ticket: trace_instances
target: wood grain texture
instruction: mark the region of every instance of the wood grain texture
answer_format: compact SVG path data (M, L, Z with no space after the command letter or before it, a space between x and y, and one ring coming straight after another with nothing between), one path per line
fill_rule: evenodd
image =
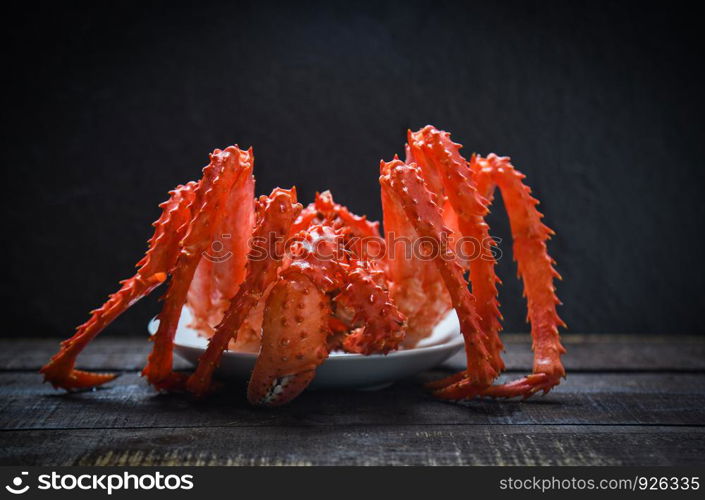
M643 371L705 371L705 338L696 336L670 335L642 335L570 334L561 337L569 352L563 359L568 370ZM78 368L101 370L141 370L152 345L146 338L127 338L105 337L96 339L79 358L77 364ZM38 370L58 348L59 341L55 339L1 339L0 344L0 370ZM506 351L503 355L509 371L526 371L532 368L532 353L528 334L503 334ZM462 355L454 358L447 365L453 369L465 364ZM175 367L182 369L190 366L176 356Z
M82 393L66 394L41 383L35 374L17 373L0 376L2 399L0 403L0 429L58 429L185 427L262 427L299 425L316 426L338 425L342 428L351 425L401 426L470 425L588 425L698 425L705 422L705 377L689 374L607 374L599 376L592 374L574 374L554 392L525 401L475 401L457 404L439 402L428 395L421 386L421 381L405 381L379 391L308 391L287 406L273 410L253 409L244 398L244 384L230 386L225 392L198 402L184 395L158 395L136 374L128 373L103 389Z
M569 378L548 395L524 401L475 401L458 404L438 402L423 391L422 382L448 374L448 365L378 391L308 391L282 409L255 409L246 402L244 383L229 383L222 392L199 402L185 395L157 395L138 374L150 344L141 339L99 339L81 359L83 368L120 369L122 376L102 389L68 395L43 383L36 370L54 350L57 341L27 340L0 341L0 464L89 465L259 464L266 465L398 465L547 464L632 465L703 464L705 452L705 342L695 337L567 335ZM524 336L506 335L507 357L512 372L504 376L509 379L530 368L530 348Z
M3 448L0 464L85 465L662 465L671 464L688 465L701 464L705 446L705 434L694 428L597 426L446 426L335 426L311 427L301 426L254 428L190 428L47 431L12 431L3 433Z

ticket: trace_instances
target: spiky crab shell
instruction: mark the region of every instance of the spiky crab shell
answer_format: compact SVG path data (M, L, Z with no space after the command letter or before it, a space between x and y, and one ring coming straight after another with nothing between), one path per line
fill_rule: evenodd
M211 390L213 373L227 345L261 351L247 393L253 404L280 405L292 399L304 389L332 347L363 354L384 353L402 346L411 347L427 334L451 306L457 310L466 344L467 370L427 385L442 399L466 399L481 395L496 397L524 397L555 386L565 373L559 357L565 352L557 331L564 324L559 317L553 279L560 278L545 247L553 232L541 222L542 215L523 178L506 157L473 155L467 162L447 132L428 126L409 134L405 161L380 162L380 179L385 236L379 234L379 225L335 202L329 191L317 194L314 202L302 210L294 190L275 189L270 195L254 200L253 153L234 146L213 152L200 180L176 188L164 204L147 252L135 272L75 333L41 371L54 386L69 389L86 388L112 380L115 376L74 370L76 355L123 311L171 277L152 350L143 373L158 390L186 389L200 396ZM519 275L523 279L535 350L534 373L505 385L489 385L504 366L501 360L500 319L492 241L485 219L496 187L501 190L510 220ZM194 325L211 338L196 370L188 377L172 371L173 336L184 304L193 310ZM397 236L430 244L432 259L395 253ZM462 237L481 242L478 258L458 257L453 247ZM229 259L211 259L208 251L217 240ZM361 241L376 243L378 253L373 254ZM463 275L468 269L472 283L472 294Z

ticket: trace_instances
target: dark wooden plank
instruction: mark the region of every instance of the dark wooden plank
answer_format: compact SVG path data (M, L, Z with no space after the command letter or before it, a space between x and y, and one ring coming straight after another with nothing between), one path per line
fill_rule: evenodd
M563 358L567 370L588 371L705 371L705 338L694 336L668 335L659 336L592 334L563 335L563 343L568 351ZM526 337L513 334L505 341L506 352L504 356L509 370L530 370L533 362L531 349ZM460 353L446 362L445 366L457 370L462 370L466 366L464 354Z
M646 371L705 371L705 339L697 336L670 335L652 336L595 334L591 335L573 334L564 336L564 343L569 351L564 360L568 370ZM78 366L86 369L119 370L140 370L152 345L145 338L118 339L111 337L97 339L79 359ZM38 370L58 348L58 339L0 339L0 370ZM503 337L506 345L505 358L508 370L529 371L532 365L532 355L528 335L508 334ZM460 355L450 364L456 367L463 365L464 361ZM183 369L189 366L179 359L176 366Z
M563 426L437 426L432 429L424 426L380 427L297 426L286 428L268 428L267 432L254 428L182 428L51 431L6 431L1 433L0 464L71 465L383 465L702 465L705 454L705 432L700 428L644 427Z
M230 385L225 392L202 401L194 401L185 395L158 395L135 373L126 374L106 388L84 393L66 394L41 383L37 374L21 372L0 373L0 429L45 429L256 426L296 426L361 425L396 426L411 425L550 424L573 425L603 424L616 425L702 425L705 421L705 376L697 374L573 374L551 394L526 401L476 401L460 404L439 402L426 393L418 380L404 381L381 391L308 391L286 407L270 410L251 408L245 400L243 384Z
M111 337L96 338L80 356L77 363L78 368L93 370L140 370L144 365L152 346L148 338L133 338L123 339ZM59 347L59 339L2 339L0 343L0 370L37 370L47 362L52 355L56 353ZM176 356L175 367L179 369L187 368L191 365Z

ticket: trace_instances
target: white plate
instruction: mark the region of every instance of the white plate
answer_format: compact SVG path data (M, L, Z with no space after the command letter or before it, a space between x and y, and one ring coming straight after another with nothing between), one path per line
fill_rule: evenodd
M423 340L413 349L394 351L386 355L377 354L366 356L335 351L331 353L326 361L317 369L316 376L310 388L343 388L376 389L388 385L396 380L414 375L438 365L462 349L464 343L456 313L452 310L435 328L431 336ZM191 320L190 310L184 306L175 337L175 352L184 359L194 365L205 351L208 341L186 326ZM257 354L229 351L225 351L216 373L221 377L244 381L249 378L256 360ZM148 331L153 335L158 326L158 321L155 317L148 325Z

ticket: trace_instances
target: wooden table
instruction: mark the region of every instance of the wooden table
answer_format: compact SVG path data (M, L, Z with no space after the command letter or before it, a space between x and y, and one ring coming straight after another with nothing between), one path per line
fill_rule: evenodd
M244 387L237 384L226 393L198 402L182 395L156 395L138 375L150 346L144 339L98 339L79 361L82 368L121 370L124 375L104 389L70 395L50 388L36 372L56 347L57 340L0 340L0 464L93 465L230 464L234 465L311 464L400 464L617 465L704 464L705 460L705 340L697 337L669 336L566 335L568 379L551 394L524 402L475 401L456 405L433 400L419 385L421 381L447 373L440 369L376 392L350 391L308 391L287 407L273 410L250 408L244 398ZM508 376L517 376L531 367L530 345L525 336L506 335Z

